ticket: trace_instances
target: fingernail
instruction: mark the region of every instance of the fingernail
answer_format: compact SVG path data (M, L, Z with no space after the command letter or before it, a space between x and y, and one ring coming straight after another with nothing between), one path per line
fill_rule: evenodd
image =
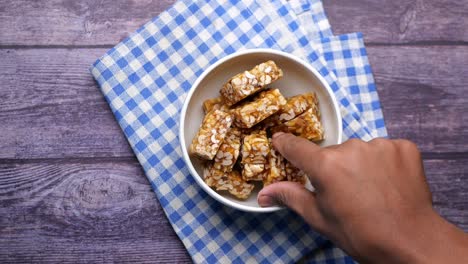
M274 206L276 205L276 201L273 197L265 195L262 195L258 197L258 202L261 207L267 207Z
M278 132L274 134L273 135L272 137L273 139L278 137L286 133L282 132Z

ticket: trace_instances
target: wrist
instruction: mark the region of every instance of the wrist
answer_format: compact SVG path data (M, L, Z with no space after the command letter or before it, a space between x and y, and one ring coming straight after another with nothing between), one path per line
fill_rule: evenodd
M454 225L443 218L434 211L434 216L424 229L416 242L420 245L414 247L418 249L419 259L423 261L419 263L468 263L468 235Z
M406 220L404 224L399 226L394 232L388 233L388 237L368 248L367 252L358 255L357 260L361 263L464 263L468 263L468 254L465 249L468 248L468 235L444 219L431 209L431 210ZM366 256L361 258L360 256Z

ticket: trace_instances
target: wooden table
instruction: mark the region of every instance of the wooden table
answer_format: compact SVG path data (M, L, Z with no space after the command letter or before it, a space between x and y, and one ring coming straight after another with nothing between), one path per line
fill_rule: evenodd
M47 1L3 0L0 6L0 260L11 262L110 262L118 261L159 262L189 262L190 258L168 222L151 188L110 110L88 70L92 62L127 35L171 5L175 1L125 0L53 0ZM407 138L416 142L423 154L427 176L433 192L435 206L442 215L463 229L468 229L468 0L405 0L383 1L361 0L349 1L341 0L324 3L335 34L359 31L364 33L389 132L392 138Z

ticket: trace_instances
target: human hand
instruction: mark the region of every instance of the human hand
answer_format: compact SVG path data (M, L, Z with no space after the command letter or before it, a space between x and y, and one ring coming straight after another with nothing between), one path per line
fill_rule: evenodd
M309 141L289 134L278 133L273 136L273 146L290 162L307 173L315 191L311 192L299 184L290 182L279 182L266 187L258 194L258 201L261 206L284 205L291 208L304 218L314 229L326 236L359 261L365 263L439 263L438 260L450 263L450 257L457 257L456 262L460 263L460 257L467 257L464 249L456 246L468 245L467 237L464 233L445 221L433 210L431 194L425 178L422 161L416 145L406 140L375 139L367 143L354 138L340 145L322 148ZM447 256L447 250L452 253Z

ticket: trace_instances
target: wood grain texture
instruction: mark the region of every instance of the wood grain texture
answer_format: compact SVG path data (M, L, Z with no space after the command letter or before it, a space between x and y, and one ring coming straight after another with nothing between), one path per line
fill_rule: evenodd
M0 239L0 262L27 262L31 263L44 262L66 263L77 262L81 263L100 262L140 262L149 263L160 262L165 263L190 262L190 258L168 222L138 162L130 162L65 163L0 164Z
M45 158L133 156L126 139L120 129L88 69L95 59L105 53L105 49L68 50L62 49L54 50L30 49L24 50L0 50L2 61L0 67L0 120L4 122L0 128L3 138L0 142L2 149L0 153L0 158Z
M424 47L369 47L368 51L371 64L374 72L384 114L389 133L392 138L406 138L416 142L423 152L468 152L468 117L465 113L468 104L466 95L468 79L468 46L457 46L448 48L443 46L426 46Z
M468 0L452 1L454 0L406 0L384 1L362 0L347 1L345 0L339 0L335 1L323 1L326 12L335 34L340 34L352 32L363 32L367 42L387 44L402 43L425 43L430 42L453 43L468 42Z
M128 144L98 88L87 68L109 48L170 6L176 0L79 0L56 0L46 1L2 0L0 7L0 148L0 262L19 263L112 263L117 262L160 263L190 263L190 258L168 222ZM468 0L406 0L384 1L361 0L349 1L323 1L335 34L362 31L369 46L368 50L390 135L396 138L408 138L416 142L425 154L425 167L436 209L451 222L468 232L468 119L464 113L468 110L468 100L465 95L468 79Z
M176 0L140 0L136 1L120 0L83 0L79 1L69 0L35 1L21 0L5 0L0 2L0 45L65 45L72 46L89 45L94 46L99 45L114 45L174 3Z
M468 159L451 160L425 160L424 163L426 175L431 190L433 194L433 200L434 206L439 213L448 220L459 227L468 232L468 169L466 164L468 164Z
M161 262L166 263L189 262L190 258L172 230L147 181L142 172L138 163L129 161L127 162L75 162L19 164L15 163L0 165L0 234L0 259L9 262L59 262L64 263L79 262L83 263L96 262L141 262L148 263ZM451 222L468 231L468 175L466 169L467 158L453 161L443 160L429 160L425 162L427 177L432 190L436 209Z
M88 66L106 49L82 49L78 50L60 49L5 49L0 51L3 62L0 66L0 127L2 134L0 158L6 159L82 157L133 157L132 152L96 84L88 71ZM398 138L407 138L416 141L423 152L463 152L468 150L468 118L465 114L468 98L464 96L468 79L468 47L454 47L447 49L443 47L371 47L368 51L375 75L390 136Z
M145 23L170 6L176 0L146 0L140 1L114 0L104 0L100 1L86 0L79 1L69 0L37 1L17 0L5 0L0 2L0 45L57 45L78 46L89 45L93 46L114 45ZM388 1L358 0L352 1L341 0L337 1L323 1L335 33L346 33L358 31L364 32L367 41L374 43L442 42L455 43L468 41L468 1L438 0L402 0Z

